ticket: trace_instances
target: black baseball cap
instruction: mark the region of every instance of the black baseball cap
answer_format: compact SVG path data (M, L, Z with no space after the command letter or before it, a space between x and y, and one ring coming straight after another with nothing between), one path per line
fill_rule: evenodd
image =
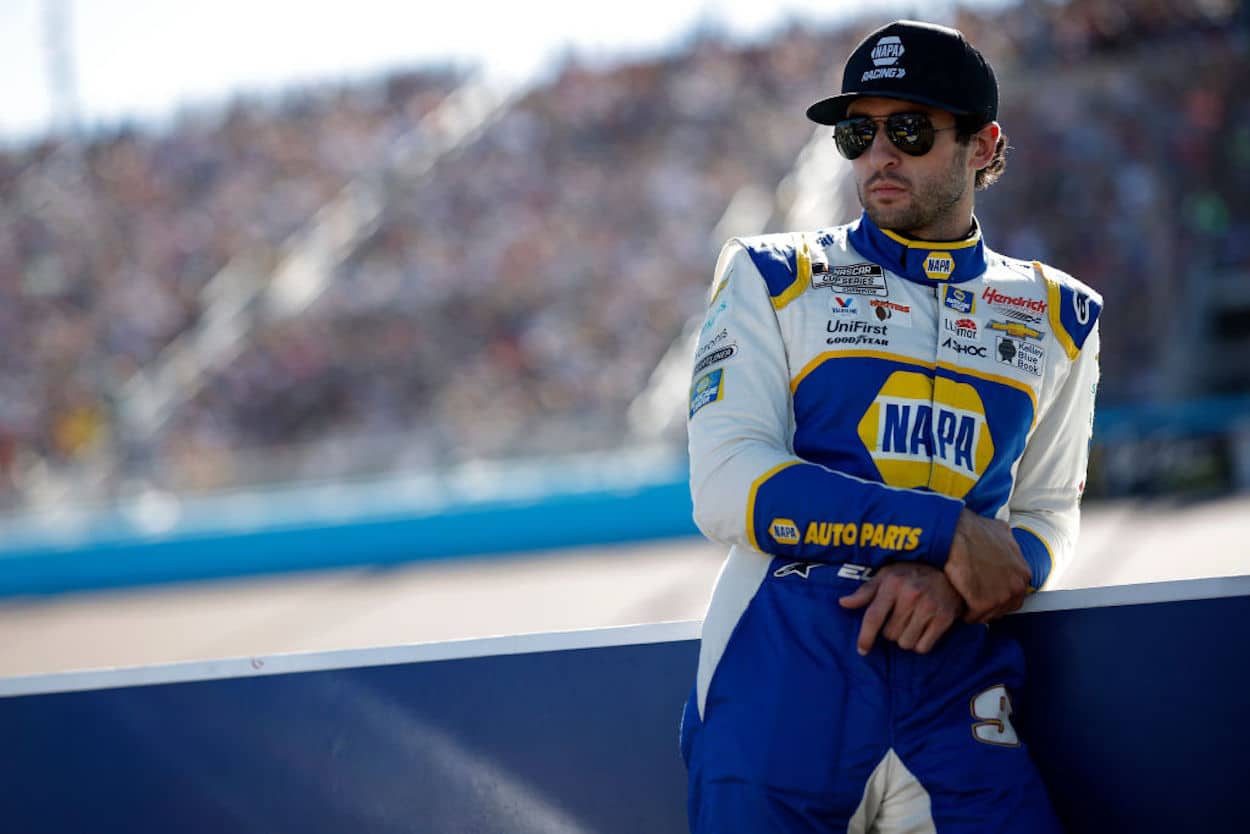
M900 20L889 24L871 33L858 44L848 60L844 70L841 94L822 100L808 107L806 114L813 122L832 125L845 118L848 105L858 97L877 96L912 101L942 109L958 115L975 115L987 123L997 119L998 87L993 70L980 52L956 29L918 21Z

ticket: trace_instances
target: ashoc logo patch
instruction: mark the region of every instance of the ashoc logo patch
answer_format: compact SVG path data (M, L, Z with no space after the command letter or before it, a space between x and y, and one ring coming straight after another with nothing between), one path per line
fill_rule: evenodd
M892 486L908 488L927 487L946 495L961 498L969 492L988 467L994 455L994 447L986 421L984 403L972 386L942 377L932 378L918 372L897 371L887 379L858 425L858 434L885 482Z

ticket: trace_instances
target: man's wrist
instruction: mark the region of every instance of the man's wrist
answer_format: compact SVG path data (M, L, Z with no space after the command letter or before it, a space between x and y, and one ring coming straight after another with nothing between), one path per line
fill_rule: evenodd
M927 551L918 560L931 565L943 571L949 559L960 517L964 509L964 502L940 496L942 500L935 508L934 521Z
M1018 526L1012 528L1011 533L1030 569L1031 576L1030 583L1030 590L1037 590L1042 588L1053 568L1053 558L1049 547L1041 537L1028 528Z

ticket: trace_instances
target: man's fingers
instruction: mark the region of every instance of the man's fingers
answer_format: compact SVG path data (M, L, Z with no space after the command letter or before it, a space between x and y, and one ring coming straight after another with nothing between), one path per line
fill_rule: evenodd
M982 609L978 609L975 618L971 618L971 613L963 619L968 623L986 624L1019 610L1024 600L1024 594L1013 595L1006 603L996 606Z
M897 642L913 618L913 611L904 609L897 601L890 615L883 628L881 634L884 638L892 642Z
M953 623L953 619L939 615L929 622L925 628L923 633L916 642L914 649L918 654L927 654Z
M968 602L968 607L962 619L965 623L974 624L987 622L990 617L994 614L995 610L993 606L978 605L974 606L972 602Z
M860 655L865 655L871 650L883 623L893 607L893 599L891 594L878 594L864 614L857 643L857 648Z
M930 611L926 612L914 609L905 626L899 630L897 637L892 638L900 648L907 650L913 650L927 629L941 614ZM887 628L887 637L889 637L889 629ZM897 618L897 610L896 615L892 620Z
M861 608L870 603L876 595L878 584L874 579L863 584L852 594L839 598L839 604L846 608Z

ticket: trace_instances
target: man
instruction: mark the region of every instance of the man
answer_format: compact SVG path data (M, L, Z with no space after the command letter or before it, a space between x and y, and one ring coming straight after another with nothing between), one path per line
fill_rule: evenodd
M727 244L717 266L709 312L699 338L688 416L695 520L707 536L732 546L705 617L696 685L683 719L682 750L690 771L690 823L695 832L1051 832L1060 830L1039 777L1011 724L1010 692L1022 682L1019 647L982 625L1014 610L1072 557L1097 383L1099 295L1057 269L995 254L985 244L973 212L975 191L1003 173L1006 142L997 118L998 90L993 70L957 30L902 20L872 33L856 47L845 67L841 93L809 107L810 119L833 126L837 148L852 164L864 213L857 222L823 231L736 239Z

